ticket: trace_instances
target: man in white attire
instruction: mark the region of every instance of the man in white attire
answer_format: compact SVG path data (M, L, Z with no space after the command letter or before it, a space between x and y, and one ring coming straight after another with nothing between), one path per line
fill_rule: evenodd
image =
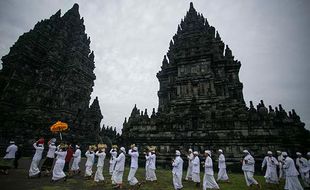
M298 178L298 174L299 175L294 163L294 160L288 156L287 152L282 152L283 158L284 156L284 161L283 168L285 171L286 178L285 182L285 186L284 189L287 190L303 190L303 188L300 183Z
M173 168L172 172L173 176L173 182L174 188L175 190L179 190L183 188L182 181L183 165L183 160L180 156L181 154L179 150L176 150L176 156L172 163Z
M223 150L221 149L218 150L219 155L218 160L218 166L219 170L218 174L217 181L223 181L228 182L229 180L226 169L226 162L225 157L223 153Z
M132 146L131 144L131 148L128 152L128 154L131 158L131 162L130 169L128 176L128 179L129 185L133 187L137 185L138 183L139 187L141 184L140 184L135 176L136 173L138 168L138 158L139 156L138 149L135 145L134 143Z
M254 178L254 174L255 168L254 170L255 161L251 154L250 154L248 150L244 150L243 152L245 155L245 156L242 160L242 169L244 173L245 179L247 186L249 186L256 185L260 190L260 185L258 183Z
M44 138L43 140L42 138L33 144L33 146L35 149L36 150L32 160L31 165L29 171L29 178L35 177L36 176L41 177L41 173L39 167L40 162L42 158L42 154L44 149Z
M91 145L88 150L85 154L85 155L87 159L85 165L85 178L91 178L93 173L92 168L94 163L95 155L96 146L95 145Z
M15 141L10 141L10 145L8 146L6 150L6 154L3 159L6 163L6 165L10 168L13 167L13 163L15 158L15 155L18 149L19 148L15 145ZM4 173L7 174L8 174L8 168L6 169L5 169Z
M71 171L75 174L80 172L79 164L81 160L81 152L80 147L79 145L75 145L76 150L75 151L73 155L73 157L74 159L71 167Z
M189 149L188 156L187 154L188 164L187 173L185 179L186 180L192 179L192 161L194 158L193 152L192 149Z
M213 162L211 158L211 152L210 150L206 150L205 153L205 157L206 157L204 166L205 170L203 181L203 190L210 189L220 189L218 185L215 180L214 175L213 166Z
M122 189L123 181L123 176L125 165L125 155L126 151L124 147L121 147L120 149L120 153L116 159L114 160L116 161L115 168L113 172L112 179L112 184L115 184L114 188L118 188Z
M306 158L302 157L302 154L300 152L296 152L297 157L296 160L296 165L298 169L304 185L304 187L309 187L309 186L307 182L307 178L309 178L309 169L308 162Z
M266 183L277 184L279 183L279 179L277 173L277 167L279 164L276 158L272 156L272 152L270 151L268 151L267 154L264 159L261 167L263 171L263 169L266 165L267 167L266 172L264 178L265 176Z
M199 155L198 151L194 151L194 159L192 161L192 179L195 184L196 182L196 187L199 187L200 185L200 160L198 156Z
M283 163L284 159L282 155L282 152L278 150L277 153L278 157L277 158L279 165L278 164L279 172L279 180L281 179L285 179L285 175L283 167Z
M94 179L95 183L96 182L104 181L103 170L104 162L106 155L105 151L106 147L106 145L104 144L98 144L98 151L94 154L98 157L97 168Z

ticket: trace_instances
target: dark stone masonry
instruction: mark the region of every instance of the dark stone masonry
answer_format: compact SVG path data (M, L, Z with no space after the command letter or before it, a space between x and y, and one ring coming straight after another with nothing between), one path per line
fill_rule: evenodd
M43 136L47 138L52 136L49 127L58 120L68 123L70 130L62 134L66 140L88 144L93 143L99 139L100 123L103 118L97 97L90 106L91 95L96 77L94 73L94 52L90 51L90 39L85 32L84 20L81 18L78 10L79 6L76 4L62 16L60 10L49 18L38 22L32 30L23 34L11 48L8 54L2 57L3 67L0 73L0 143L7 145L9 139L14 139L19 143L29 144L31 140Z
M262 100L256 107L250 101L250 109L245 104L242 91L243 87L238 75L241 65L240 61L234 59L231 49L223 43L219 34L214 27L210 25L203 15L196 12L191 2L189 11L179 25L176 33L170 43L169 49L162 62L161 70L156 74L160 84L158 93L159 101L158 111L153 110L150 117L147 111L140 111L135 105L129 118L124 121L122 135L123 141L128 144L135 143L141 146L154 145L158 146L160 153L159 160L164 161L173 156L175 149L186 150L190 147L200 151L209 149L215 152L219 148L223 149L229 161L236 161L241 158L243 149L248 149L260 158L269 150L286 150L291 153L295 151L305 151L310 142L309 131L304 128L304 124L294 110L287 113L281 105L274 109L270 106L266 107Z

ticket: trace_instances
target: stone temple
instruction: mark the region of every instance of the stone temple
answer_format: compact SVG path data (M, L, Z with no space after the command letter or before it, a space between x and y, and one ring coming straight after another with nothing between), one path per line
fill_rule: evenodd
M58 120L68 123L70 130L64 134L64 139L82 143L95 143L93 142L87 142L92 139L97 141L100 128L100 123L103 118L97 97L90 105L91 95L96 77L94 73L94 53L90 51L90 39L85 32L84 19L80 18L79 7L76 3L73 7L62 16L60 10L49 18L38 22L33 29L19 37L17 41L10 49L9 53L2 57L3 67L0 74L0 142L7 145L9 139L14 139L19 143L25 143L41 136L48 138L52 135L48 128Z
M170 42L169 50L163 59L161 69L156 75L160 85L158 93L159 103L157 113L154 108L150 117L146 111L140 111L135 105L129 118L124 121L122 132L122 138L125 143L135 143L142 147L149 145L157 146L160 153L159 160L163 162L173 156L175 149L185 150L192 148L201 152L208 148L214 152L221 147L224 151L229 161L239 161L242 155L242 149L248 149L258 157L263 156L269 150L286 150L291 153L295 151L305 151L310 142L309 131L304 128L304 124L294 110L287 113L281 105L274 109L270 106L266 107L262 100L255 108L251 101L249 109L245 104L242 91L243 87L238 75L241 65L240 61L235 59L230 48L224 44L215 28L209 24L202 14L196 12L191 2L189 10L178 26L177 32Z

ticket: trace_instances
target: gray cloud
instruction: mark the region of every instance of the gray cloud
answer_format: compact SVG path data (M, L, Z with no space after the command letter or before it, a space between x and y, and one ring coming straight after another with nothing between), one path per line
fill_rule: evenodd
M267 0L246 1L242 0L231 0L210 1L198 0L193 2L197 11L202 13L219 32L224 42L230 46L236 59L240 60L242 64L240 78L244 85L244 95L246 101L253 100L256 104L261 98L268 104L275 106L281 103L287 110L295 108L309 129L310 119L310 107L308 99L310 93L308 75L310 71L309 56L310 39L307 35L310 33L309 14L310 1L304 0L293 1L275 0L271 1ZM96 67L95 72L97 76L92 97L98 96L104 117L103 124L115 126L120 130L125 116L129 116L135 102L140 109L148 108L150 114L152 107L157 107L157 97L158 83L156 75L160 68L162 59L168 48L169 42L174 34L180 21L185 15L189 7L189 1L171 0L167 1L161 0L106 0L78 1L80 7L80 15L84 17L87 33L91 38L91 47L95 52ZM31 29L37 21L48 18L60 8L64 14L76 1L48 0L7 0L0 2L0 56L7 54L9 49L21 34Z

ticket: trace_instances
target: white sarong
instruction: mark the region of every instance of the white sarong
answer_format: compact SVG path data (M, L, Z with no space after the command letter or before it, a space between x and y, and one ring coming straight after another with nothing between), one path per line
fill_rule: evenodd
M95 182L103 181L104 180L103 171L103 166L97 166L97 168L94 179Z
M135 176L137 169L138 168L130 168L130 171L128 175L128 181L131 186L133 186L137 184L138 182L137 178Z
M199 173L194 173L193 171L192 176L192 178L193 182L198 183L200 183L200 177Z
M285 186L284 189L287 190L303 190L303 188L300 183L298 177L299 176L286 176Z
M124 171L118 171L114 170L112 177L112 184L122 184L123 180L123 175Z
M180 175L173 173L173 181L174 189L178 190L176 189L182 189L183 188L182 181L182 174L178 174Z
M192 179L192 164L190 161L189 163L186 176L185 179L188 180L188 179Z
M76 171L79 170L79 166L80 160L79 158L74 158L71 168L72 171Z
M40 172L40 170L38 166L39 166L40 160L34 159L33 159L31 163L31 165L29 171L29 177L31 177L39 174Z
M266 183L278 184L279 183L279 179L277 173L277 169L275 168L267 167L266 173L264 177L265 177L266 181Z
M151 169L149 167L146 171L146 180L149 181L156 181L157 179L155 171L155 169Z
M220 168L218 174L217 180L219 181L220 180L225 181L229 180L226 170L226 168Z
M203 190L206 190L207 188L212 189L219 189L219 187L215 180L213 175L204 174L203 183Z
M254 177L254 173L249 171L244 171L245 180L247 185L247 186L254 185L252 184L256 185L259 183L254 179L253 175Z
M64 172L63 171L63 167L64 169L65 162L58 162L56 161L53 171L53 173L52 180L56 180L54 181L64 178L66 176Z
M92 165L90 166L86 166L85 171L85 177L87 177L91 176L93 171L92 170Z

